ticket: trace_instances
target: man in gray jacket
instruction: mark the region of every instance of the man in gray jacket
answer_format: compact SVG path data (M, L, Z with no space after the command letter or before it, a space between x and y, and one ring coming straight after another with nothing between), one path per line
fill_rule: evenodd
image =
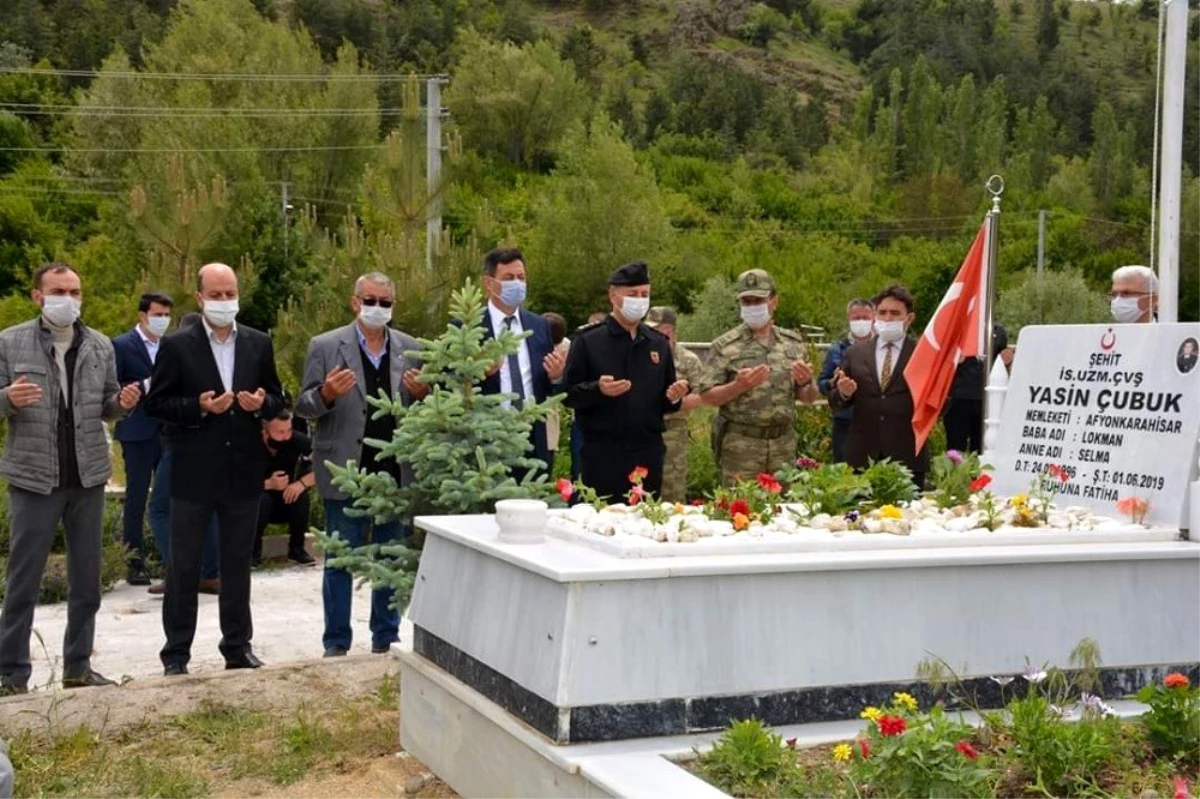
M136 405L141 394L137 383L121 388L117 381L114 351L107 337L79 322L82 296L80 278L70 265L50 262L36 270L31 298L43 310L38 317L0 332L0 415L8 421L8 433L0 466L0 474L8 480L11 538L6 594L0 621L0 696L27 692L30 673L30 633L41 580L59 521L65 529L69 591L68 618L63 651L63 688L114 684L90 668L96 613L99 606L104 488L111 474L111 459L103 421L121 417Z
M319 494L324 503L327 530L356 547L368 542L369 527L375 544L393 541L400 536L400 523L373 524L370 518L346 514L353 501L332 484L327 462L345 466L351 460L369 472L387 472L401 485L405 480L401 465L392 459L377 459L378 451L363 442L368 439L391 440L397 420L389 414L378 420L365 398L378 396L380 391L393 398L400 396L406 405L427 395L429 386L417 380L419 364L405 353L420 348L413 337L389 328L395 296L393 281L382 273L372 272L357 278L350 304L357 321L314 337L309 346L303 378L303 387L296 406L297 415L313 421L313 460ZM352 641L350 621L352 582L350 573L326 565L323 580L325 623L323 642L325 657L346 656ZM386 653L398 637L398 612L389 606L392 596L388 589L373 591L370 624L373 653Z

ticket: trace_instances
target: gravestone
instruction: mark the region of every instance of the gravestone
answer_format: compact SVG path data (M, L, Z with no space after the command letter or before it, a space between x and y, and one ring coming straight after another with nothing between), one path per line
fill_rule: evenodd
M1117 502L1131 496L1149 502L1145 524L1187 528L1189 484L1197 479L1197 441L1200 436L1200 323L1176 324L1037 326L1023 328L1003 409L996 448L992 456L996 493L1007 496L1028 490L1034 479L1054 465L1064 469L1069 478L1054 501L1061 505L1083 505L1105 515L1118 515Z

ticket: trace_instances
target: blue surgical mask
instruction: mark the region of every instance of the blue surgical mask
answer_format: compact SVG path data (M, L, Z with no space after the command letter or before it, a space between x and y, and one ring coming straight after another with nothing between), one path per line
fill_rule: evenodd
M500 303L507 307L514 308L520 306L526 297L527 290L526 281L513 279L500 282Z

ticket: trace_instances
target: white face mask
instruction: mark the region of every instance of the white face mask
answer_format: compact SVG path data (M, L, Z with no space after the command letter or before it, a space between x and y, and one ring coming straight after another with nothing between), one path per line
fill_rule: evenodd
M1124 324L1135 323L1141 318L1143 312L1139 305L1139 298L1135 297L1118 297L1111 300L1111 312L1113 317L1116 322Z
M381 328L388 324L392 318L392 308L387 308L377 305L374 306L362 305L358 315L358 319L363 326L369 329L376 330Z
M239 311L239 303L237 299L231 300L204 300L203 314L212 327L221 328L229 326L235 321Z
M858 339L863 339L871 335L873 328L873 321L868 319L857 319L849 321L849 328L852 336Z
M645 317L651 307L649 297L643 297L625 296L622 301L621 312L627 321L639 321Z
M67 327L73 325L80 315L81 309L81 300L65 295L48 295L44 297L43 315L51 324L61 327Z
M768 305L764 303L756 305L742 305L740 308L740 315L742 320L752 329L757 330L766 326L770 321L770 310Z
M882 340L889 343L895 343L901 341L905 335L905 327L903 321L880 321L876 320L874 324L875 331Z
M170 316L156 316L147 318L147 328L151 334L157 337L164 335L168 328L170 323Z

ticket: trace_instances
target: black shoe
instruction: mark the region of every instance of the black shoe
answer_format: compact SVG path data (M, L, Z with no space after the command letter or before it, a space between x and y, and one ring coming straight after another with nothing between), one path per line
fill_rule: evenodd
M288 559L298 564L307 566L315 564L315 558L305 550L301 550L294 552L289 550Z
M70 689L86 687L97 687L118 685L115 681L111 680L88 668L88 670L77 675L68 676L64 675L61 686L65 689Z
M21 684L15 683L6 678L0 678L0 698L11 696L27 694L29 689L26 684Z
M185 664L171 663L164 666L164 676L179 676L188 674L188 670Z
M261 568L262 564L261 557L254 557L251 562L251 566L252 570L257 570Z
M348 650L339 646L333 646L331 647L327 647L324 652L323 657L327 658L336 657L342 657L348 655Z
M391 648L391 644L381 646L373 645L371 651L374 654L386 654L390 652Z
M226 658L226 670L241 669L257 669L263 666L263 662L254 655L253 652L248 649L240 655Z
M151 579L144 568L131 566L128 570L127 575L127 584L137 586L147 586L151 584Z

